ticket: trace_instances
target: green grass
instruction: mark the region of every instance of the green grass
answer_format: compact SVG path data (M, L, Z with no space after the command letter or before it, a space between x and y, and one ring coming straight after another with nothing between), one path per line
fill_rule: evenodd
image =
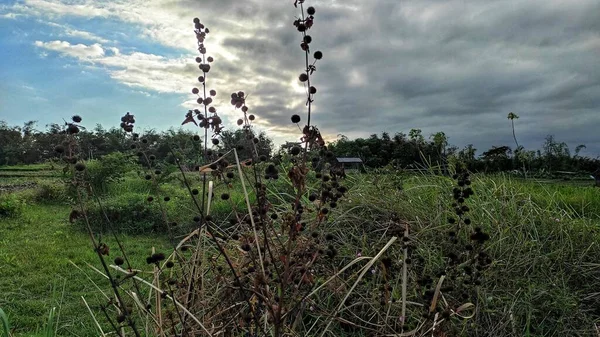
M496 259L486 278L487 282L480 287L480 315L475 319L474 336L506 336L510 335L525 336L593 336L594 324L600 324L600 244L600 212L600 189L559 184L543 184L512 179L507 176L479 176L473 178L474 196L469 201L473 223L492 235L488 252ZM392 189L395 177L383 176L365 179L357 184L361 187L353 194L363 195L361 200L352 203L367 209L394 210L413 225L420 255L425 258L425 266L435 266L438 247L444 244L448 204L450 200L451 179L424 175L404 177L402 191ZM364 214L358 218L368 218L371 214Z
M53 165L49 163L43 163L41 164L20 165L4 166L0 166L0 171L34 171L51 170L55 169L61 165Z
M44 164L34 164L32 165L0 166L0 187L7 186L16 185L33 182L46 181L53 181L59 179L63 176L62 170L62 166L58 165Z
M21 171L23 172L15 171L16 172L10 171L0 171L0 178L4 179L11 178L33 178L40 177L44 178L49 177L49 178L54 177L59 177L61 176L58 172L54 171Z
M485 277L485 282L478 290L478 315L463 326L468 327L466 336L593 336L594 324L600 324L600 189L569 184L550 184L516 179L503 175L490 176L476 175L472 178L475 195L468 200L474 225L481 227L492 236L487 251L495 260ZM63 336L96 336L92 321L80 298L83 294L96 312L101 299L98 291L82 273L70 264L70 260L83 267L93 280L107 288L106 282L85 266L86 262L100 266L84 231L67 221L70 209L60 202L29 202L20 218L0 219L0 304L19 336L41 330L52 307L57 307L58 333ZM445 244L452 184L451 178L427 175L402 176L365 174L349 176L342 184L350 188L348 197L333 210L329 220L319 230L335 234L340 256L334 262L342 266L352 260L359 250L365 256L375 254L390 237L386 233L389 215L394 213L410 224L414 243L414 258L423 261L415 264L427 271L434 271L442 264L441 249ZM168 249L168 241L155 233L122 237L135 266L143 267L150 248ZM109 186L106 201L127 194L146 196L151 190L148 182L134 175L128 175L124 181ZM192 205L186 202L187 191L175 180L161 187L176 211L173 215L188 218L195 214ZM291 195L284 178L276 182L268 182L269 194L276 202L275 209L288 208ZM224 221L229 211L228 203L218 197L228 190L226 186L220 184L215 191L214 215ZM372 290L380 287L375 276L357 290L363 298L378 301ZM418 272L410 268L409 300L416 302L422 300L414 285ZM331 309L337 305L335 294L322 292L319 299L324 307ZM244 209L239 184L235 184L231 200ZM409 306L411 323L419 319L419 310ZM399 259L399 248L389 249L389 255ZM114 249L115 242L107 236L107 243ZM193 180L194 187L201 189L201 182ZM393 288L398 289L400 283L396 280ZM345 335L336 329L337 335Z
M53 307L57 307L58 324L58 336L96 336L91 318L81 300L82 295L93 306L99 303L98 291L82 272L69 263L71 261L80 266L100 285L106 290L107 282L89 269L86 262L100 268L99 260L93 251L88 235L74 228L67 220L70 208L60 205L30 204L20 218L0 220L0 298L0 305L8 315L11 325L19 335L35 331L45 323L49 310ZM123 235L122 239L132 260L136 265L145 264L145 258L153 246L163 250L167 248L166 240L155 237L129 237ZM106 236L106 241L113 250L112 259L117 251L115 241Z

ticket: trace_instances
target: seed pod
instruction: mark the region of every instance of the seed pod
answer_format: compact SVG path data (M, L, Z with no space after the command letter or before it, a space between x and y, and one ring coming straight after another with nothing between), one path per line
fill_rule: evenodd
M292 114L291 121L294 123L299 123L301 119L299 115L294 114L293 116Z
M299 78L300 82L306 82L308 79L308 75L305 73L303 73L299 75Z
M318 60L322 58L323 56L322 52L320 51L316 51L314 54L314 58Z
M67 128L67 132L70 134L75 134L79 132L79 128L75 125L73 124L69 124Z
M199 93L199 89L197 88L193 88L192 91L193 94L198 94Z

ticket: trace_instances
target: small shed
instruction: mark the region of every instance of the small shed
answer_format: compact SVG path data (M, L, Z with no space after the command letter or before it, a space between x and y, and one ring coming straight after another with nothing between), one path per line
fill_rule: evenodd
M600 168L593 172L590 177L594 179L595 181L595 185L596 187L600 187Z
M337 164L341 166L344 170L360 170L362 171L364 169L363 162L360 158L352 157L337 157L336 160Z

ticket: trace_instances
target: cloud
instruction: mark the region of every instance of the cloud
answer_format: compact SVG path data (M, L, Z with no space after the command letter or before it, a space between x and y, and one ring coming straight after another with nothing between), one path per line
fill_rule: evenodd
M100 44L96 44L90 45L79 44L73 45L66 41L55 40L49 42L35 41L34 45L37 47L57 52L63 55L74 57L84 60L91 60L100 57L104 55L104 50Z
M521 116L517 123L517 138L527 147L538 147L546 134L554 134L561 140L588 144L587 152L600 154L600 142L595 135L600 124L600 19L600 3L596 0L575 0L567 2L555 0L505 1L454 0L441 2L436 0L346 0L314 3L317 9L315 25L309 32L313 38L312 51L321 49L326 57L317 63L313 83L318 88L312 118L325 134L367 135L384 131L392 132L421 128L425 135L444 130L452 143L462 146L472 142L483 151L493 145L510 144L513 136L505 115L512 110ZM233 118L236 112L227 107L227 92L241 90L251 93L249 104L257 116L257 123L279 137L298 133L288 119L292 113L305 114L303 88L296 79L304 66L304 57L299 47L301 35L293 29L292 22L298 14L290 1L269 0L145 1L140 0L105 2L82 0L75 5L59 0L27 0L8 8L12 13L57 18L75 17L116 20L138 28L142 38L182 52L180 57L136 53L124 54L103 48L103 54L90 54L92 46L60 44L48 49L105 67L112 78L129 86L159 92L188 93L198 75L193 59L196 48L190 21L196 14L211 30L206 44L215 61L209 83L225 96L218 101ZM193 106L192 95L182 100L184 107Z
M20 17L20 16L24 16L24 15L16 13L5 13L7 14L2 14L1 13L0 18L7 19L16 19Z
M122 54L117 47L109 47L111 54L107 55L102 45L96 43L91 45L79 44L74 45L64 41L52 41L48 42L36 41L34 46L56 52L63 56L75 58L81 62L106 69L112 78L128 86L132 87L152 90L161 93L181 93L187 91L194 78L193 73L196 67L186 59L167 59L162 56L137 52Z
M84 31L72 28L67 25L53 22L50 21L38 20L39 24L44 24L58 29L61 31L60 36L67 37L71 37L78 38L86 40L100 42L98 43L105 44L110 43L111 41L101 37L88 31Z
M92 1L85 1L79 4L59 1L33 0L25 0L24 2L15 4L12 9L38 16L57 17L68 15L88 17L107 17L111 15L111 10L98 6L92 5Z

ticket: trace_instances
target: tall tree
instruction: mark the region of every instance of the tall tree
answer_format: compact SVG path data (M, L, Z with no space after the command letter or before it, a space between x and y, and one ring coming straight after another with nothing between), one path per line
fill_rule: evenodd
M253 158L254 147L256 147L256 151L258 152L258 156L265 156L270 157L273 150L273 144L271 139L267 137L266 133L262 131L257 135L249 137L247 131L243 129L237 129L234 131L226 130L222 131L219 138L220 138L219 148L225 150L236 148L240 159L241 160ZM255 137L258 141L253 141Z

